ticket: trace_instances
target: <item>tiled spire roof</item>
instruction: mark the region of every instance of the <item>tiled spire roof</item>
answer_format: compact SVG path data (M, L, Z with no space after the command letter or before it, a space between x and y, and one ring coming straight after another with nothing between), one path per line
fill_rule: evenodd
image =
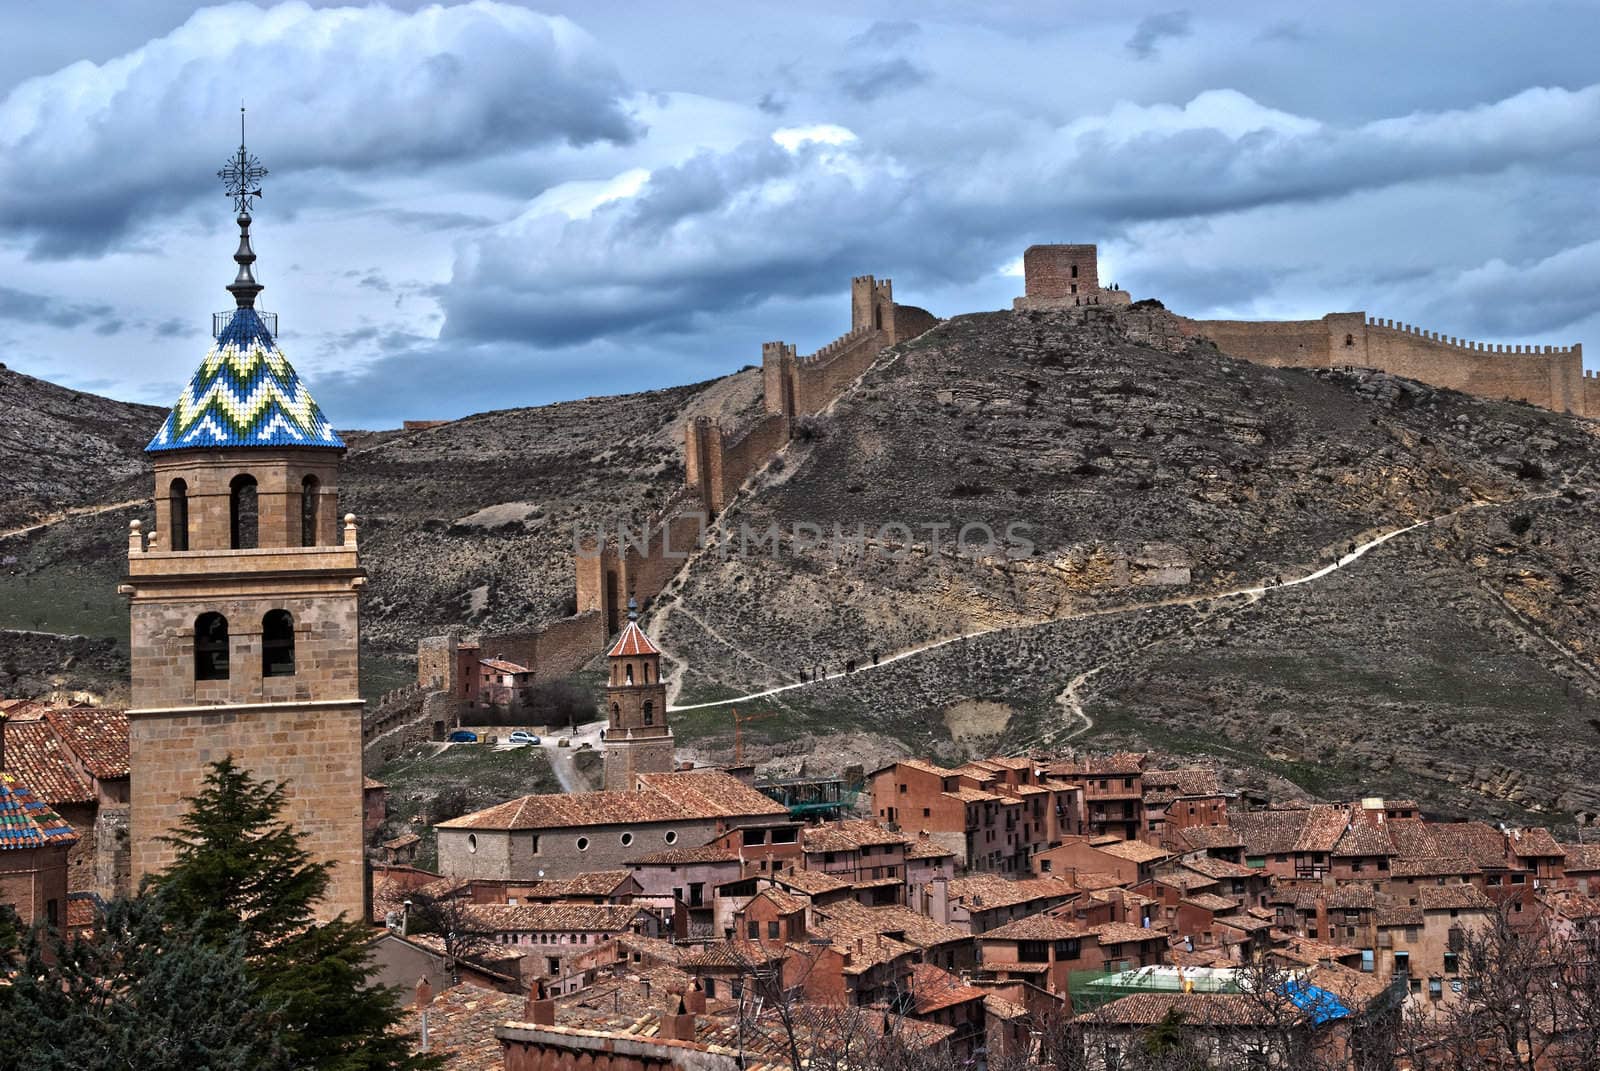
M72 827L32 792L9 774L0 773L0 850L38 847L55 844L70 845L79 838Z
M621 657L655 655L660 653L636 622L630 621L625 627L615 644L608 653L608 657Z
M237 308L146 450L152 452L198 447L304 446L341 448L345 447L252 307Z

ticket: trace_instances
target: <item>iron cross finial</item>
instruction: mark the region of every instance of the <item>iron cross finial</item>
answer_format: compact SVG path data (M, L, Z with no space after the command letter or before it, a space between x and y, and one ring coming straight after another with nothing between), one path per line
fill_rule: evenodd
M224 168L217 173L224 184L226 194L234 199L236 210L241 213L248 211L254 198L264 195L259 183L268 172L261 164L258 158L246 150L244 135L244 107L241 103L241 143L237 152Z

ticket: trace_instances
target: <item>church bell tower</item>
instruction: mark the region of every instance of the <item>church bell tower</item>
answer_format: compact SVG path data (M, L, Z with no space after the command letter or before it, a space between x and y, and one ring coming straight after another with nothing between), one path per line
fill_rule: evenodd
M258 777L287 782L288 815L314 858L335 863L319 917L364 914L361 718L358 593L366 578L358 561L354 517L337 518L337 483L344 446L277 345L276 317L257 310L249 211L265 171L242 144L222 175L235 204L240 232L233 309L214 318L215 342L147 449L155 471L156 526L148 535L133 521L123 593L130 597L132 690L130 725L132 880L169 866L175 853L164 842L200 787L209 763L228 756Z
M659 676L660 652L637 624L637 605L631 597L628 604L628 623L608 653L609 675L605 696L608 718L604 751L604 787L608 790L633 790L636 774L672 772L674 761L674 740L666 718L666 689Z

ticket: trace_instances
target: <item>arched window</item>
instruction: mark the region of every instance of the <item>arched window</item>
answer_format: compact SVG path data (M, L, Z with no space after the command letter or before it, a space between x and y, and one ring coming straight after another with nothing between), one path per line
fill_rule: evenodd
M1354 341L1353 334L1347 333L1345 341L1345 345L1349 347L1354 345Z
M629 686L634 684L633 666L630 662L625 665L625 684Z
M320 481L315 475L308 475L302 480L301 501L301 546L310 547L318 545L320 499L321 495Z
M258 546L258 515L257 486L255 478L247 474L235 476L230 485L230 544L233 549L252 549Z
M643 725L653 725L653 703L650 701L645 701L642 708L643 720Z
M619 725L621 716L620 707L618 704L614 703L611 710L611 719L613 726Z
M187 502L187 486L185 480L179 478L171 481L169 488L169 514L171 531L169 535L169 546L172 551L187 551L189 547L189 524Z
M225 616L215 612L209 612L198 616L195 626L194 644L195 666L194 675L196 680L227 680L229 676L229 645L228 626Z
M648 663L641 664L641 683L645 684L649 683L649 667Z
M291 676L295 674L295 653L294 624L292 616L287 610L275 609L264 615L262 626L262 677Z
M882 330L883 326L882 307L880 306L874 308L874 325L876 330Z
M1079 265L1073 264L1070 268L1070 277L1076 279L1079 275Z

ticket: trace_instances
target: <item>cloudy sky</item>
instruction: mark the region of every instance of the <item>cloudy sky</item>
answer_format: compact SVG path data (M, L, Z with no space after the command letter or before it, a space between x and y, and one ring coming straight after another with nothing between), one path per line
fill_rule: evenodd
M249 103L249 144L270 170L254 230L264 307L281 314L283 345L336 425L366 426L702 380L759 360L760 342L783 338L810 352L847 328L850 275L892 276L897 298L943 315L1009 305L1023 247L1037 241L1098 241L1104 278L1191 315L1275 318L1357 309L1488 342L1588 343L1600 360L1600 3L1427 3L1280 4L918 3L474 3L451 6L195 5L151 0L107 10L102 0L61 0L0 10L0 362L32 375L126 399L168 404L208 346L209 313L228 307L235 228L214 173L236 146L239 98Z

